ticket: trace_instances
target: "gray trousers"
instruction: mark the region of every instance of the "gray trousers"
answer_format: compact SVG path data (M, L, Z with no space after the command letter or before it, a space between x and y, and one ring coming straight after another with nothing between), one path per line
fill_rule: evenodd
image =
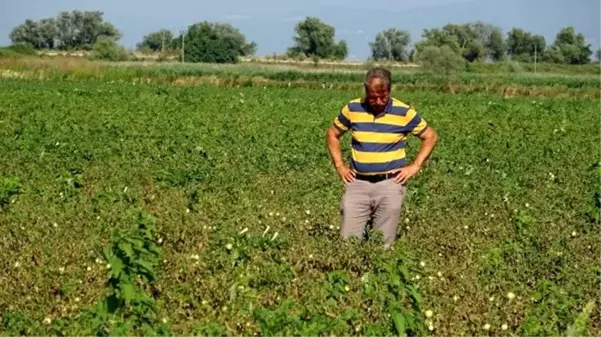
M350 183L345 183L344 191L341 203L341 236L345 239L353 236L363 239L367 223L371 216L373 223L373 228L383 233L385 244L385 248L389 248L394 242L401 212L402 205L404 201L406 193L406 186L399 183L395 183L393 178L374 183L362 180L356 180Z

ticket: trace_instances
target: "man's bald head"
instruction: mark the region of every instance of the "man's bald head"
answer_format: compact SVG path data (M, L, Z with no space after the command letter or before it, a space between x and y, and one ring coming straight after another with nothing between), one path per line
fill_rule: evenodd
M378 80L378 82L385 86L388 91L392 90L391 89L392 76L390 71L387 69L379 67L370 69L365 75L364 84L366 89L372 86L374 80Z

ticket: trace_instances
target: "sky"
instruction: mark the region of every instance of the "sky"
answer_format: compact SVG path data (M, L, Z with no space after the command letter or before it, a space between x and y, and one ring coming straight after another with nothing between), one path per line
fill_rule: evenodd
M499 26L505 33L515 26L544 36L547 44L551 44L562 27L571 26L583 34L594 51L599 47L601 40L601 1L597 0L390 0L257 0L253 1L243 0L172 0L168 1L142 0L0 0L0 45L10 44L9 33L16 26L28 18L36 20L55 16L61 11L82 10L98 10L103 12L105 20L116 26L124 34L119 43L131 49L148 33L165 28L177 34L191 24L205 20L213 22L229 22L241 31L249 40L258 43L257 55L283 54L293 43L294 25L308 16L316 16L336 29L336 39L346 39L349 49L349 59L363 60L370 56L369 44L378 32L392 27L409 31L413 42L420 41L423 29L441 27L448 23L465 23L479 20Z

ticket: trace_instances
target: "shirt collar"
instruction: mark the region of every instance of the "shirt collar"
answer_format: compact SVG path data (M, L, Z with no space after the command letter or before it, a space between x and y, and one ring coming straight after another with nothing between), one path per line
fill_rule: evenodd
M390 96L386 107L384 111L387 113L390 113L391 111L391 109L393 105L393 100Z

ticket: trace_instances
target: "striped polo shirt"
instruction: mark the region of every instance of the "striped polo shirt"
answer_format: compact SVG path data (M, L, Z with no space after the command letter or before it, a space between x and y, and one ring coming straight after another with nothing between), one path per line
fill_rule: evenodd
M405 166L405 144L408 134L418 136L427 129L428 125L414 109L397 99L391 97L384 112L376 116L370 109L363 97L351 101L343 107L334 121L334 126L342 132L351 130L352 140L352 153L351 168L358 173L367 175L393 172Z

